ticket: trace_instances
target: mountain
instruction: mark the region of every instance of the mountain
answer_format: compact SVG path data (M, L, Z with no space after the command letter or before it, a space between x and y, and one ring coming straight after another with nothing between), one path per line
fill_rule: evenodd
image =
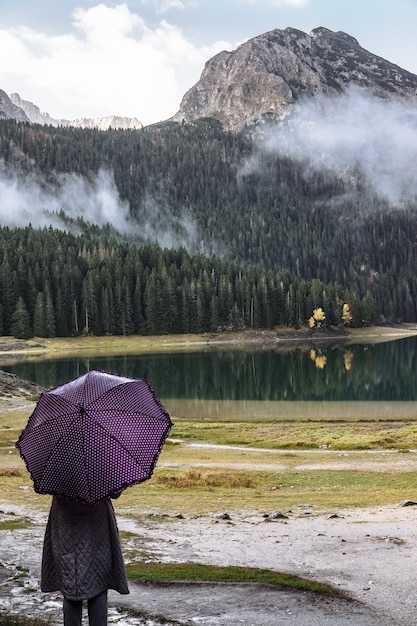
M80 128L96 128L99 130L107 130L111 128L118 130L140 129L144 127L141 122L136 118L125 117L114 115L97 118L80 118L69 121L70 120L60 120L58 124Z
M13 93L8 96L3 92L1 92L9 101L13 108L8 107L7 112L3 117L15 118L19 121L29 121L33 123L55 126L69 126L79 128L96 128L100 130L117 129L139 129L144 126L135 118L116 116L116 115L97 118L83 118L71 120L61 119L54 119L47 113L42 113L38 106L29 101L22 99L19 94Z
M15 119L20 122L26 122L30 121L28 117L25 113L20 107L15 105L6 93L2 90L0 90L0 119Z
M172 121L181 122L207 117L213 117L220 121L226 130L238 131L265 119L281 119L305 96L327 95L332 96L340 95L353 85L383 99L404 99L417 104L417 76L362 48L355 38L343 32L334 32L321 26L307 34L294 28L276 29L252 38L231 52L223 51L207 61L199 81L184 95L178 112L173 116ZM112 116L92 119L84 118L72 120L54 119L47 113L42 113L36 105L23 99L16 93L8 95L0 90L0 117L56 126L69 126L81 128L116 129L139 129L144 126L135 118Z
M417 76L365 50L355 38L343 32L335 32L321 27L313 30L309 35L293 28L276 29L253 38L241 45L232 52L222 51L207 62L199 80L184 96L179 110L172 119L179 122L205 117L213 117L221 121L225 129L238 130L266 118L281 118L304 96L327 95L341 95L349 86L356 85L383 99L394 98L406 99L417 103Z
M56 126L58 125L58 121L50 117L48 113L41 113L39 107L32 103L28 101L22 99L19 94L13 93L9 95L10 100L15 106L23 111L27 117L29 122L41 124L46 124Z

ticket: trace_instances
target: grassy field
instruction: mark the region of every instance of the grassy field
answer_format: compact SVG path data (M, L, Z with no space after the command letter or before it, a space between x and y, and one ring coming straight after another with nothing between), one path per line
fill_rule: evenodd
M202 420L197 419L177 419L151 480L125 491L117 502L117 508L135 514L178 514L191 515L212 513L221 509L232 511L285 510L307 502L320 509L353 506L375 506L416 498L417 470L417 455L414 450L417 428L417 423L385 422L376 421L340 422L267 421L253 422ZM0 486L2 498L14 503L47 510L51 498L33 493L30 478L14 445L35 403L28 403L24 409L16 407L0 413Z

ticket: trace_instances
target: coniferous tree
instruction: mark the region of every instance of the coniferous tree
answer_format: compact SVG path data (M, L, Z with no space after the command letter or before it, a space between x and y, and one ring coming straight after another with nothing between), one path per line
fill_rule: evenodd
M47 337L45 311L44 293L39 291L37 296L34 310L33 325L33 332L35 336L40 337Z
M22 297L19 297L12 315L12 321L11 330L13 336L19 339L28 339L34 336L31 327L29 314L25 303Z
M47 284L45 292L45 308L44 306L45 314L45 325L46 329L47 337L51 338L56 336L56 329L55 310L52 298L49 287Z
M55 307L56 315L56 335L59 337L64 337L69 336L70 332L69 331L68 318L66 308L64 303L65 301L60 287L58 287L56 294L56 309Z

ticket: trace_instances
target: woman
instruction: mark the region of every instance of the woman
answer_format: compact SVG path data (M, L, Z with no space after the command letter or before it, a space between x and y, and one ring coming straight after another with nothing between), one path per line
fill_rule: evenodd
M90 626L107 626L107 589L113 589L122 594L129 593L114 510L111 501L107 499L93 506L75 502L54 496L46 529L42 557L41 590L45 592L61 591L63 595L64 626L81 626L83 601L88 599L88 614Z

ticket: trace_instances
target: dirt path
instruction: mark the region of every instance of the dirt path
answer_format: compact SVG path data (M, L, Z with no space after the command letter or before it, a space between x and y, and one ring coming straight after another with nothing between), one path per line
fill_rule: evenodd
M409 450L405 453L394 450L365 450L345 451L326 449L303 450L299 451L295 450L245 447L205 443L194 443L176 439L171 440L177 443L181 443L182 448L191 448L205 450L228 450L232 452L242 451L247 461L226 461L222 459L222 468L226 469L261 471L311 471L315 470L381 472L392 474L407 472L417 472L417 449ZM161 459L158 463L158 467L170 467L181 468L192 467L217 468L219 463L215 460L199 461L176 461L175 464ZM259 454L263 456L262 462L250 458L252 453L259 460Z

